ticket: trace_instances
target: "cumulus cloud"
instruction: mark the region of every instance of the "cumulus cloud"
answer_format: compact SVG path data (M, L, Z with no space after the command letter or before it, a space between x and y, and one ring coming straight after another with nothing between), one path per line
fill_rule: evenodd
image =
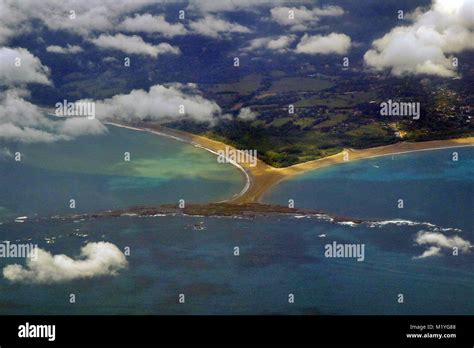
M344 34L336 33L332 33L326 36L318 35L311 36L306 33L301 39L297 46L295 51L296 53L313 54L346 54L351 46L351 41L350 37Z
M12 123L4 123L0 125L0 139L24 143L48 143L57 141L62 139L59 135L55 134L42 130L25 126L23 127L18 126Z
M138 1L130 0L58 0L24 0L20 1L10 0L1 0L0 5L0 45L6 43L16 36L24 33L31 32L37 27L36 21L51 30L58 31L67 31L81 36L86 39L103 34L118 33L119 31L134 32L157 33L168 38L191 33L182 23L169 23L164 16L137 12L152 4L156 4L156 0L142 0ZM240 9L253 9L257 6L264 5L269 6L269 2L262 2L250 0L225 0L213 1L191 1L187 9L204 13L204 17L196 21L191 22L193 31L198 34L217 38L222 34L250 32L250 29L236 23L231 23L223 19L216 18L212 13Z
M286 0L261 1L249 0L189 0L188 10L206 12L212 13L237 11L242 10L251 10L258 6L273 6L282 3Z
M32 143L43 142L48 143L62 140L64 141L71 140L82 135L97 135L105 133L107 129L102 123L95 119L90 119L83 117L53 120L46 117L37 107L23 98L28 97L28 91L21 89L10 89L0 94L0 139L17 142L26 143Z
M272 20L283 26L288 26L293 31L304 31L309 29L320 20L321 17L334 16L340 16L344 14L344 10L338 6L329 6L321 8L316 7L312 9L309 9L303 6L299 7L276 7L270 10Z
M295 35L284 35L276 37L267 37L259 38L251 40L248 46L243 51L252 51L260 49L264 49L275 50L279 52L286 52L288 47L295 39Z
M27 49L21 48L16 48L0 47L0 85L12 86L23 85L29 83L37 83L49 85L51 84L49 77L50 71L48 67L44 66L38 58L30 53Z
M141 90L133 90L128 94L120 94L110 98L96 102L96 113L98 118L116 118L129 121L154 120L171 120L181 118L189 118L201 122L208 122L213 123L218 115L221 113L221 109L215 102L205 99L194 84L186 84L175 83L166 85L155 85L151 87L149 91Z
M17 125L30 128L35 127L48 128L50 124L37 107L24 99L24 98L29 96L29 91L22 89L11 89L0 93L0 138L3 130L5 132L5 125Z
M185 35L187 31L183 24L180 23L172 24L166 21L165 17L162 15L157 16L153 16L150 14L137 14L133 17L129 17L125 18L119 26L119 28L125 31L130 32L135 32L158 33L170 38L179 35Z
M448 249L451 251L456 247L462 253L469 253L473 245L469 241L462 238L456 235L449 237L441 233L437 232L431 232L421 231L417 233L415 241L417 245L424 245L430 247L422 254L416 258L423 258L431 256L441 256L441 249Z
M393 75L398 76L405 74L424 74L448 77L456 75L452 62L452 54L474 48L474 15L472 0L455 0L451 1L435 0L429 10L425 12L417 9L410 17L413 21L412 25L396 27L382 37L373 42L373 48L365 53L364 58L366 64L378 70L389 69Z
M110 35L103 34L96 38L90 41L100 48L119 50L131 54L139 54L151 56L155 58L159 55L166 54L180 54L180 49L167 43L161 43L157 45L152 45L147 43L140 37L135 35L131 36L127 36L122 34Z
M73 139L83 135L99 135L103 134L107 131L105 126L101 122L96 119L89 119L86 117L73 117L71 118L67 118L59 123L58 128L58 133L62 135L65 140Z
M63 47L55 45L51 45L47 47L46 46L46 51L51 53L66 54L73 54L78 53L83 51L83 50L80 46L68 44L66 47Z
M191 22L189 26L192 30L192 32L198 34L215 38L221 37L221 35L225 35L231 33L249 33L252 31L250 29L244 26L237 23L233 23L217 17L212 15L206 15L206 16L196 21Z
M154 16L150 14L136 14L151 4L156 4L156 0L142 0L138 1L128 0L58 0L24 0L20 1L10 0L2 0L0 4L0 44L4 44L17 35L33 31L35 27L34 22L38 21L49 29L55 31L60 30L74 33L86 38L94 37L102 33L109 33L118 31L158 33L168 37L183 35L190 32L180 23L168 23L162 15ZM204 1L191 1L187 8L196 11L207 13L240 9L251 9L261 5L268 5L268 2L256 2L252 0L234 0ZM216 19L214 29L210 21L215 17L211 15L193 23L194 29L198 34L214 37L218 37L218 33L230 33L249 32L248 28L238 24L228 22L222 19Z
M15 264L7 266L3 268L3 276L7 279L12 282L43 283L55 283L102 276L113 276L117 275L119 271L127 267L128 263L124 254L113 244L106 242L98 242L96 243L89 243L82 247L79 258L75 259L63 254L54 255L42 249L38 249L37 260L27 259L26 266Z
M433 246L431 247L430 247L426 250L419 256L415 257L416 259L420 259L435 256L441 256L441 248L439 247Z
M122 0L64 0L60 1L54 0L23 0L19 1L11 0L0 1L0 44L5 43L12 38L19 34L31 31L35 28L32 24L35 20L39 21L51 30L61 30L75 33L87 37L96 32L102 32L112 30L115 28L120 18L129 13L138 10L156 2L155 0L142 0L138 1ZM74 11L73 16L70 11Z
M257 113L253 112L250 107L245 107L241 109L237 117L239 119L243 121L250 121L256 119L257 115Z

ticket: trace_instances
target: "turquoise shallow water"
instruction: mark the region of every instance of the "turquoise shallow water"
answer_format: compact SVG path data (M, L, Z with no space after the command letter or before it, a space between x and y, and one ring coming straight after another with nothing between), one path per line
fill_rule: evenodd
M452 256L449 249L443 248L439 256L417 259L429 246L416 244L416 235L421 232L439 233L448 238L458 236L473 243L472 214L472 193L473 149L458 149L461 161L450 163L451 150L427 152L355 162L308 174L282 184L266 197L267 202L284 203L290 198L295 200L296 206L319 209L350 217L362 218L366 222L355 226L328 221L314 217L263 217L252 219L161 216L146 218L128 217L79 221L75 222L33 217L24 223L14 223L5 215L0 230L1 238L21 242L33 242L54 254L77 256L81 247L89 242L108 241L120 248L130 247L129 266L117 275L51 284L34 284L12 283L0 277L0 313L9 314L472 314L474 310L474 252ZM328 258L324 256L325 245L334 241L341 243L361 243L365 245L365 261L359 262L352 258ZM222 173L223 186L208 187L202 200L224 196L223 187L230 187L226 176ZM142 193L163 187L152 182L141 181L135 199L139 200ZM240 190L239 173L231 166L229 183L235 182L235 190L227 190L227 195ZM100 205L129 203L128 194L122 192L123 201L101 200ZM187 193L189 187L178 181L168 181L174 189ZM0 258L0 267L22 261ZM397 209L394 200L404 198L405 209ZM78 299L74 305L68 303L68 296L73 291ZM177 303L180 292L186 294L186 304ZM59 180L56 191L71 187ZM295 294L295 304L288 304L288 293ZM12 208L17 198L13 193L7 202ZM11 190L20 188L18 182L8 181ZM404 304L396 302L399 293L404 294ZM200 222L206 229L198 230L192 227ZM234 256L234 246L240 247L240 256ZM92 176L86 188L94 185L96 178ZM32 171L29 180L34 182L37 172ZM46 176L60 172L56 169L48 172ZM135 180L124 175L119 180ZM159 144L152 151L162 151ZM22 212L29 216L30 211L26 208ZM84 199L91 194L86 189ZM58 208L50 205L46 211Z
M0 217L37 214L41 215L86 212L144 204L177 203L181 198L188 202L207 202L227 199L240 192L244 185L245 179L242 173L230 164L218 164L214 155L184 143L147 133L109 126L108 135L83 137L74 141L45 144L24 145L0 143L0 149L3 154L0 158ZM22 161L16 163L11 156L5 156L6 150L12 155L19 151L22 155ZM69 208L70 199L75 199L76 203L75 211ZM124 161L124 152L130 153L130 161Z

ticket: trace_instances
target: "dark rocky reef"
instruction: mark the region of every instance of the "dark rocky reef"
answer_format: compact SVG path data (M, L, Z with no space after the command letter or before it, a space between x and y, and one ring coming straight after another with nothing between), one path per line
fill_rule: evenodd
M118 209L88 214L84 214L69 216L71 218L93 218L133 216L146 217L161 215L201 216L224 217L246 217L250 218L254 217L276 215L287 215L324 216L335 222L351 221L355 223L359 223L363 222L362 220L333 216L320 211L303 209L291 208L285 206L255 203L240 204L222 203L211 203L207 204L186 204L184 208L180 208L177 204L165 204L157 206L136 206L128 208Z

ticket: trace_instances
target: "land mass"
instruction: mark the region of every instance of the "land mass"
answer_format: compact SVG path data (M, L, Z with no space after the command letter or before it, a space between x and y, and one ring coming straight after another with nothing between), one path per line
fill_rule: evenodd
M288 215L300 217L308 216L312 216L325 219L334 222L349 222L352 224L358 224L363 222L363 220L339 216L330 215L321 211L295 208L290 208L285 206L268 204L252 203L241 204L223 203L210 203L208 204L187 204L182 208L175 204L166 204L154 206L136 206L127 208L110 210L88 214L78 214L58 218L68 218L73 219L90 218L94 219L98 218L117 217L151 217L177 215L181 216L232 217L236 217L251 218L263 216L280 215Z
M358 149L345 148L342 152L323 158L293 165L288 167L276 168L258 159L254 163L246 162L233 163L246 173L247 183L242 192L225 202L240 205L260 202L264 194L279 182L306 172L336 164L345 163L356 160L391 155L395 155L419 151L472 146L474 145L474 136L456 139L438 140L418 142L400 142L389 145L357 150ZM177 140L186 142L216 154L220 151L224 152L230 149L240 151L227 144L201 136L151 123L139 123L127 124L113 121L107 123L112 125L150 132L156 134L173 138Z

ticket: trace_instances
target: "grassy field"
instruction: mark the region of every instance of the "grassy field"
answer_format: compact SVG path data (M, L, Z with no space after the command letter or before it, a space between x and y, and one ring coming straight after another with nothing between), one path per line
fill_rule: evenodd
M317 92L334 86L333 82L323 79L312 78L306 77L286 77L275 81L270 88L266 93L281 93L304 92Z
M277 167L284 167L294 164L325 157L339 152L345 147L358 148L363 148L393 143L397 141L391 128L382 123L365 123L367 120L342 114L328 115L325 120L318 122L318 118L304 117L300 118L294 117L279 117L268 123L262 120L258 120L251 123L240 122L238 126L234 124L209 132L204 135L242 149L253 149L257 150L259 158L271 165Z
M312 127L314 129L318 129L336 126L338 124L344 121L348 118L348 115L338 114L334 115L332 115L326 120L317 124Z
M280 118L275 118L269 125L277 127L279 127L287 123L292 121L294 119L290 117L282 117Z
M429 123L414 126L402 120L395 126L388 121L380 119L377 109L379 103L387 94L387 90L392 92L391 85L382 87L375 86L368 88L356 83L353 91L348 91L349 86L346 81L317 74L313 77L289 77L279 70L268 74L251 74L236 82L209 86L215 98L234 98L229 107L230 112L236 114L240 107L250 107L258 114L258 118L250 122L240 121L220 124L207 132L206 136L228 143L238 148L257 150L260 159L275 167L286 167L294 164L321 158L335 154L346 148L360 149L395 143L401 140L395 132L403 131L405 140L422 140L434 134L433 129L446 137L451 135L447 131L451 125L458 129L466 126L460 125L462 121L455 118L443 118L432 112ZM295 114L289 115L287 111L289 104L295 105ZM442 100L434 106L442 108L448 105ZM406 91L406 85L399 87L401 91ZM430 128L429 133L423 128ZM461 133L457 130L452 135Z
M263 76L260 74L251 74L244 77L239 81L231 83L213 85L209 87L209 90L214 93L227 93L225 92L243 94L241 95L249 94L257 90L261 85L262 80Z
M361 138L371 138L384 137L388 136L388 132L384 129L382 125L375 123L372 124L364 125L347 132L347 135L354 137Z
M348 108L360 103L370 102L372 100L376 99L377 95L375 92L352 92L343 94L341 93L337 94L333 94L329 96L323 96L317 95L302 99L295 104L296 107L304 107L325 106L329 108Z
M293 121L294 124L302 128L310 127L315 121L315 119L310 117L302 117Z

